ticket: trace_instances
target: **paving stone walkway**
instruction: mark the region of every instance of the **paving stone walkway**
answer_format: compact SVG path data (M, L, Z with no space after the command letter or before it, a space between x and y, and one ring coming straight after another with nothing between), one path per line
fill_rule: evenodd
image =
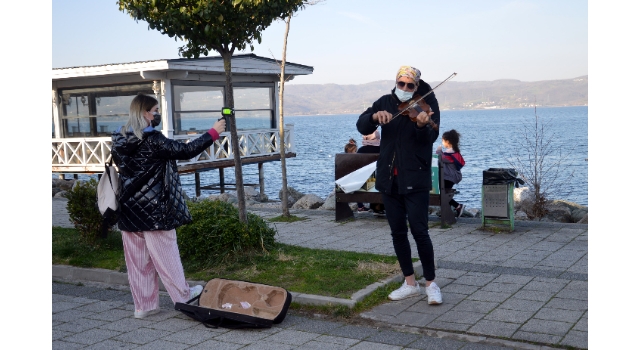
M588 225L529 222L517 222L513 233L498 233L482 230L479 219L461 219L451 227L443 229L436 225L430 231L437 262L436 281L443 293L443 305L428 305L425 296L385 303L359 315L362 319L377 324L379 328L347 325L298 316L287 316L283 325L264 331L211 331L171 311L159 315L161 326L144 326L145 320L134 320L131 315L133 308L125 290L115 301L76 295L75 288L89 288L54 283L54 348L70 348L83 342L69 331L73 327L67 324L83 318L107 322L99 317L113 317L139 328L150 334L157 333L156 327L163 327L163 337L151 337L154 342L174 342L172 335L182 331L170 325L190 324L189 332L212 332L205 342L227 341L231 344L215 348L295 348L452 349L518 348L527 349L570 346L582 349L588 348ZM274 224L279 242L307 247L365 252L394 255L386 219L367 214L356 214L354 221L335 223L332 211L310 210L291 210L292 215L306 217L304 221ZM135 345L115 329L105 324L88 328L104 341L116 341L132 347L151 345L151 341ZM70 226L64 207L66 199L53 200L53 226ZM265 208L248 208L252 212L266 218L280 215L280 210ZM84 298L88 309L103 307L104 316L85 316ZM397 336L406 344L374 340L385 337L381 332L392 332L390 339ZM234 338L229 333L253 339L249 344ZM319 322L325 327L335 327L331 332L312 326ZM288 337L296 338L296 343L287 343ZM414 332L396 334L398 329ZM183 343L185 349L196 344ZM173 309L169 299L166 309ZM282 336L269 336L286 331ZM349 327L359 327L351 333ZM107 290L94 293L113 293Z

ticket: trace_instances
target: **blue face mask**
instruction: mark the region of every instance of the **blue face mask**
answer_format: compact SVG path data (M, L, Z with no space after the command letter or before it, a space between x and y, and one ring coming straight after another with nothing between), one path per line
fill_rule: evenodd
M395 89L395 94L399 99L402 103L403 102L410 100L413 97L414 93L415 92L410 92L404 91L398 88Z

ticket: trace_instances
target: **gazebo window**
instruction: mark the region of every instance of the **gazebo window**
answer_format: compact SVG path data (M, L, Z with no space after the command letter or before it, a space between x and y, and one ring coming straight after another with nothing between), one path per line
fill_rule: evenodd
M189 134L200 134L206 132L221 116L220 112L224 104L224 86L192 85L194 83L181 82L173 85L173 104L174 134L180 135ZM274 127L272 123L273 116L272 87L250 86L243 86L239 84L234 84L234 99L236 114L236 129L266 129Z
M131 101L139 92L147 94L155 97L152 87L152 83L139 84L104 87L73 89L60 90L60 108L62 137L88 137L109 136L111 132L126 124L129 114L129 109Z

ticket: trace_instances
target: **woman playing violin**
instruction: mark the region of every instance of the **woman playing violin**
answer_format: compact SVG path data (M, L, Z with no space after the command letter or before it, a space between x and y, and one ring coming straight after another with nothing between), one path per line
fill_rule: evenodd
M435 94L430 94L417 103L417 108L412 107L404 110L430 91L431 87L420 78L421 74L418 69L408 66L401 66L396 75L395 86L391 93L381 97L358 118L357 125L358 131L364 135L371 134L380 125L382 135L376 173L376 188L382 195L387 219L390 227L393 245L405 280L402 286L389 295L390 300L399 300L409 297L421 295L421 289L415 279L408 236L407 217L413 238L414 238L426 281L427 304L442 304L441 292L435 282L435 269L433 247L428 231L428 218L429 192L431 188L431 164L433 145L439 134L440 113Z

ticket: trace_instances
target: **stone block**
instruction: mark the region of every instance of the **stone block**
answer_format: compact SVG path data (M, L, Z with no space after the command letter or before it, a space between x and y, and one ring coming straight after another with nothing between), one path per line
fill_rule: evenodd
M561 345L570 346L583 349L588 349L588 333L574 330L571 330L560 342Z
M469 296L467 300L473 300L493 302L502 302L506 300L512 296L512 293L504 292L494 292L479 290Z
M456 323L470 324L474 324L484 317L486 315L483 313L472 312L466 311L456 311L452 310L452 311L445 314L437 318L438 321Z
M486 315L484 319L488 320L513 323L522 324L531 318L535 313L535 311L528 311L514 310L502 308L497 308L492 311Z
M567 310L560 309L547 307L544 307L537 312L534 316L534 318L538 319L556 321L567 322L572 323L576 323L584 313L583 311Z
M470 328L468 332L490 336L499 337L509 337L513 335L520 326L520 324L502 322L498 321L486 320L481 320Z
M536 311L540 309L544 306L545 302L536 301L514 298L516 297L511 297L501 304L500 307L506 309L522 311Z
M552 321L536 319L531 319L522 326L521 329L523 331L535 333L542 333L563 336L568 332L573 325L572 323Z
M535 333L519 330L512 337L513 339L517 339L526 341L542 343L551 344L558 344L563 337L561 336L545 333Z

